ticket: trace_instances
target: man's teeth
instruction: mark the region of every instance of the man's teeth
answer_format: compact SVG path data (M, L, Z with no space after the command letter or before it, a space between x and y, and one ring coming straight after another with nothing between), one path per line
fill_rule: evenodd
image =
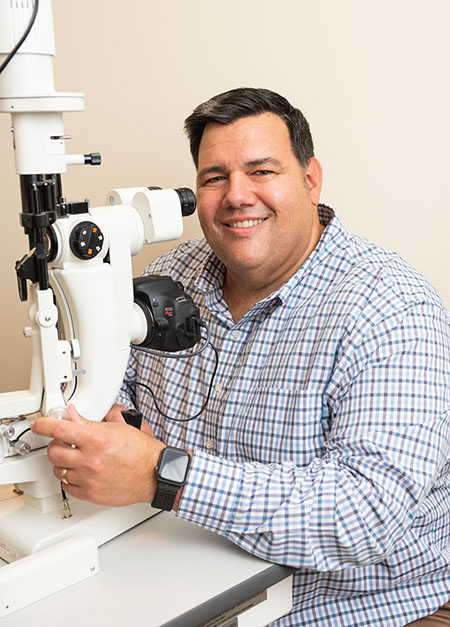
M246 228L250 227L255 226L263 222L266 219L257 219L255 220L250 220L238 221L230 223L229 226L232 228Z

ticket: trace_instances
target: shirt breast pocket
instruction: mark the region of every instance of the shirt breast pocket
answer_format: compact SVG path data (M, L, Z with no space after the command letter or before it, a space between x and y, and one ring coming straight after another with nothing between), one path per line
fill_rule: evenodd
M286 461L292 461L299 466L307 465L316 457L322 456L325 451L324 446L328 430L328 411L323 399L323 389L297 389L265 388L255 390L247 394L242 403L236 403L235 407L241 407L235 416L234 425L229 441L237 457L244 461L259 461L263 463L280 463Z

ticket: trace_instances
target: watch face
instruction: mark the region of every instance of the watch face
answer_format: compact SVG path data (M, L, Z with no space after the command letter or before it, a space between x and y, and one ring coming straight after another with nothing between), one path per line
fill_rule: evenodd
M189 454L183 453L178 450L167 447L164 451L159 470L159 475L161 479L176 483L184 483L190 460Z

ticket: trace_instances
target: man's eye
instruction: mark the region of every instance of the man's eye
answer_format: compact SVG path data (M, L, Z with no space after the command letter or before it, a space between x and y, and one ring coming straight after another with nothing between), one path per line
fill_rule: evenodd
M213 184L219 182L226 179L225 178L224 176L214 176L216 177L212 177L204 181L203 185Z
M273 172L269 170L258 170L254 172L253 171L253 175L258 176L266 176L272 174Z

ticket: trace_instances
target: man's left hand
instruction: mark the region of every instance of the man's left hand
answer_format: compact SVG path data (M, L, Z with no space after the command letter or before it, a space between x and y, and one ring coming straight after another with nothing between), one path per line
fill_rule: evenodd
M46 417L35 420L30 427L33 432L53 439L48 445L48 458L54 466L54 473L58 480L62 479L63 469L67 469L65 477L69 483L64 485L64 489L68 494L80 499L103 505L120 506L140 502L152 503L156 487L156 479L154 470L161 451L166 446L150 435L128 425L124 422L96 422L83 419L73 406L67 406L70 420L62 420Z

